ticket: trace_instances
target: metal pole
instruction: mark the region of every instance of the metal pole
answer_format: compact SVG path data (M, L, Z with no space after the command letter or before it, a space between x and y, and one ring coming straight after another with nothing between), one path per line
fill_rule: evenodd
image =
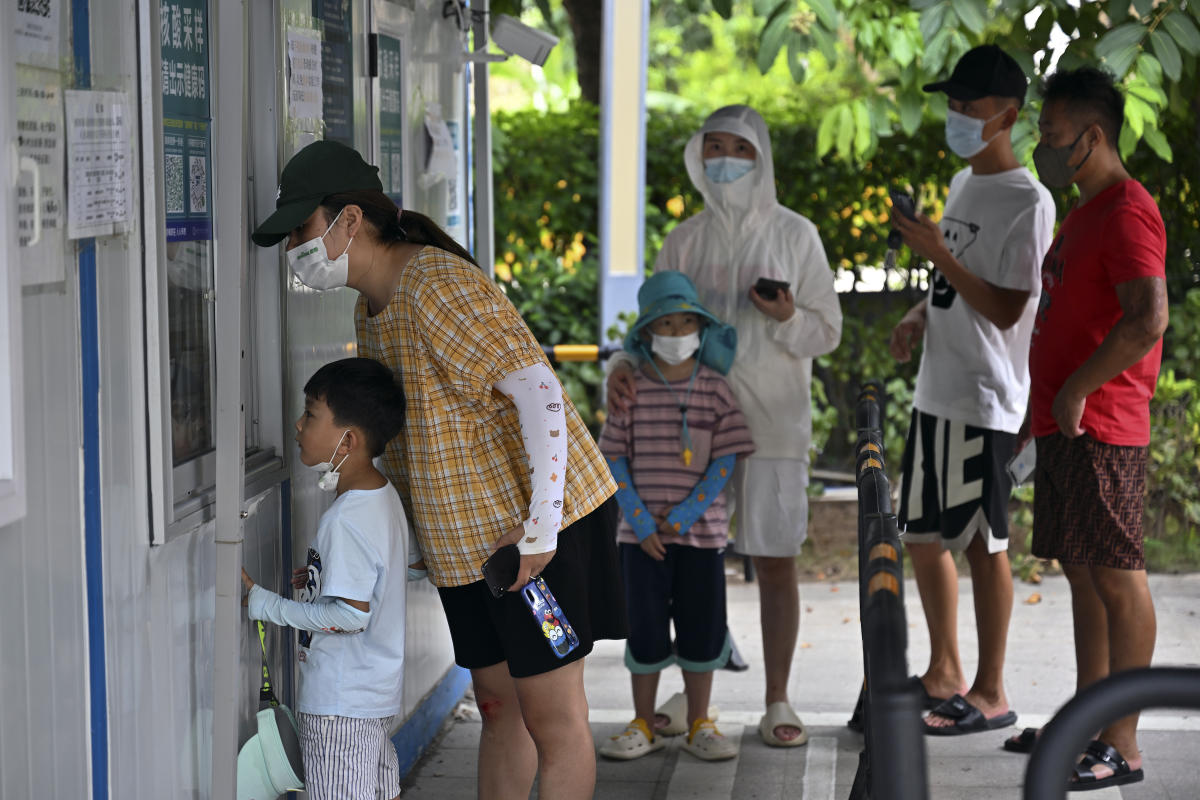
M243 530L241 515L244 486L244 414L242 406L242 299L245 287L248 237L245 168L248 139L246 131L247 103L248 16L244 0L214 0L212 48L214 115L213 159L214 175L214 208L219 209L214 224L216 411L215 419L216 467L215 603L213 633L212 799L235 799L240 707L244 697L240 666L242 622L241 579Z
M489 64L485 61L472 63L474 99L473 137L474 201L475 208L474 253L477 262L489 277L494 277L494 225L493 178L489 92ZM473 0L470 4L473 21L473 45L476 52L486 51L488 40L488 0Z

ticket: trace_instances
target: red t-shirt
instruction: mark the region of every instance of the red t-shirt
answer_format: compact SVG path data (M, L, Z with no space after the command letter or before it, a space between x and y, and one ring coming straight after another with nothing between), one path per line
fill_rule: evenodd
M1129 179L1112 186L1068 214L1043 262L1041 297L1032 338L1030 358L1032 433L1036 436L1050 435L1059 429L1050 409L1063 384L1096 350L1123 314L1115 287L1134 278L1165 277L1166 234L1160 213L1153 199L1140 183ZM1161 361L1162 339L1142 358L1088 396L1080 425L1091 438L1113 445L1146 446L1150 439L1149 402L1154 392Z

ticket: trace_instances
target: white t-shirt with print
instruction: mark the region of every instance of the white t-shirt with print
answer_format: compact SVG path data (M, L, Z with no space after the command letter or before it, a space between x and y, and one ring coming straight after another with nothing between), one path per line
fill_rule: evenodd
M1055 212L1051 193L1024 167L980 176L967 167L952 178L943 216L939 223L950 251L970 272L999 287L1031 292L1018 323L1002 331L964 301L941 274L935 270L927 300L927 319L913 405L922 412L984 428L1016 433L1024 417L1029 389L1028 364L1029 345L1041 288L1041 261L1052 240Z
M300 685L296 710L309 714L364 718L388 717L401 712L405 630L408 526L400 498L390 483L376 490L347 490L336 498L320 519L317 535L308 552L308 584L295 598L304 602L323 596L370 602L370 618L364 632L351 634L300 631Z

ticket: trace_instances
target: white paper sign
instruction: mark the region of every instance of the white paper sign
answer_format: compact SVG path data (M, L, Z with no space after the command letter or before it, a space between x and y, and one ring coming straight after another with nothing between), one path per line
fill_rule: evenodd
M17 0L16 26L13 31L13 41L16 62L56 68L60 57L60 31L59 22L60 8L63 0Z
M68 148L68 236L73 239L123 232L130 221L133 208L129 157L130 127L129 108L125 95L117 91L66 91L67 144Z
M289 28L287 35L288 61L288 116L294 120L321 120L323 116L322 64L320 33L312 30Z
M63 180L64 168L63 108L60 72L17 65L15 72L17 90L16 115L18 155L33 161L37 169L37 177L25 170L20 171L17 187L17 225L18 245L21 249L22 285L62 281L64 277L63 242ZM35 182L40 188L40 218L36 212L38 204L34 196ZM35 236L39 238L35 244L29 244Z
M439 105L430 103L426 111L425 126L428 146L426 164L426 168L420 179L421 187L428 188L440 181L452 179L456 170L456 159L454 149L454 140L445 121L441 118Z

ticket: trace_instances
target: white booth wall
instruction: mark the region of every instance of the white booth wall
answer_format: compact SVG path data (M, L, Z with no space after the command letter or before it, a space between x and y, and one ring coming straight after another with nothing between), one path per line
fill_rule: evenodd
M0 798L107 796L127 800L211 796L215 527L203 504L166 521L155 516L173 500L155 451L163 446L163 382L157 287L167 280L155 168L153 83L146 56L157 52L150 38L166 0L93 0L58 3L65 50L77 53L61 65L63 88L76 88L79 46L70 38L74 6L87 6L91 88L123 92L143 120L133 126L129 152L135 212L127 231L94 239L94 262L61 232L60 279L26 285L20 295L25 499L24 516L0 528L0 642ZM292 424L303 401L301 386L318 365L354 353L350 290L317 295L291 287L280 249L260 250L247 243L248 279L242 342L257 349L245 360L246 428L259 456L244 523L246 568L261 582L278 589L303 556L328 497L316 491L314 476L293 457ZM424 107L434 102L465 136L465 79L461 64L447 57L463 50L455 21L443 19L441 1L354 0L356 145L374 157L379 153L372 80L366 73L367 34L382 25L403 42L402 93L405 101L404 204L446 225L446 182L422 186ZM273 207L276 177L292 143L279 97L284 60L279 50L288 15L312 10L309 2L243 3L210 0L209 15L249 13L250 104L246 191L253 224ZM410 586L403 713L408 717L453 666L449 638L434 587L426 583ZM244 622L240 642L241 694L239 743L252 734L261 670L257 632ZM268 641L277 690L289 700L295 683L289 671L290 635L272 629ZM13 64L0 54L0 88L11 88ZM0 30L12 30L12 3L0 10ZM230 58L237 42L212 43ZM459 187L466 186L465 158L460 158ZM233 224L215 208L213 225ZM88 386L95 388L95 405L83 401Z

